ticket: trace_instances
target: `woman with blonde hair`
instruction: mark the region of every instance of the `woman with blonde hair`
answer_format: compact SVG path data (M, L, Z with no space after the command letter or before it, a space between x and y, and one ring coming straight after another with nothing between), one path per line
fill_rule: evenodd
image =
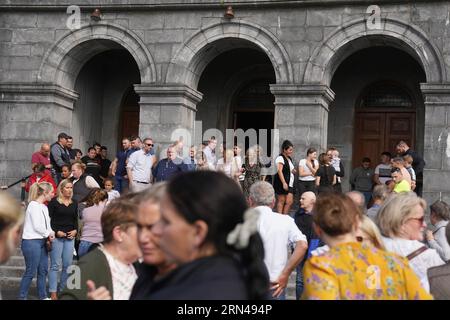
M393 194L389 197L381 208L376 218L376 222L383 236L383 241L386 249L408 259L411 267L419 278L424 289L429 292L429 284L427 276L427 272L428 268L445 264L435 250L427 248L422 242L424 238L424 231L426 227L424 211L426 207L426 201L411 192L405 193Z
M258 145L251 147L247 151L243 167L245 174L243 185L244 196L247 198L249 197L249 191L251 186L256 182L261 180L261 173L262 165L259 160L258 151Z
M48 239L53 242L54 237L54 233L51 227L50 219L48 209L44 203L50 201L54 195L54 190L52 185L47 182L33 184L30 188L29 197L29 203L26 211L25 218L21 249L25 259L25 271L21 281L19 292L19 299L23 300L27 299L28 293L33 277L37 272L37 286L39 299L47 299L46 284L46 279L48 271L48 253L46 244Z
M48 205L50 220L51 218L51 226L55 233L55 240L53 241L52 250L50 254L51 264L49 274L49 290L52 300L57 300L57 292L61 292L64 288L68 279L67 269L72 263L74 247L74 241L78 228L78 206L76 202L72 200L73 189L73 185L71 180L66 179L61 181L57 189L57 195ZM62 265L62 269L60 282L58 287L58 273Z
M236 162L233 149L226 149L223 154L224 156L223 158L219 159L217 163L216 170L224 173L239 184L239 175L241 174L241 170Z
M368 216L364 215L361 222L359 229L357 230L356 237L357 241L362 243L371 245L381 250L385 250L385 247L383 243L382 237L378 228L376 225Z
M360 213L354 202L343 194L333 193L323 196L319 196L315 204L315 212L313 216L314 228L317 235L330 247L329 251L322 253L307 260L303 270L305 282L302 299L347 300L376 300L433 299L421 286L419 280L409 266L406 259L394 254L378 249L370 244L357 242L356 233L360 223Z

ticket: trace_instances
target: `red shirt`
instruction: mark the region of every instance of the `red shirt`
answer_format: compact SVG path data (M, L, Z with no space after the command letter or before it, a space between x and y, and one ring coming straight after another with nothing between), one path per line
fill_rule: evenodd
M38 150L37 152L36 152L32 154L31 163L34 164L42 164L45 166L49 165L51 163L50 161L50 157L46 157L42 155ZM51 175L51 173L47 168L45 171L46 174Z
M57 186L53 179L49 174L45 174L38 180L36 173L33 173L28 180L25 187L26 192L29 192L30 186L37 182L47 182L51 183L54 189L55 194L56 192Z

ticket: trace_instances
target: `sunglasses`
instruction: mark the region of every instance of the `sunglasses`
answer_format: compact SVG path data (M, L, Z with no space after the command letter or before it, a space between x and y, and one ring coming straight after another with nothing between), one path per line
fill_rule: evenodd
M425 220L425 217L423 216L419 218L411 218L407 220L416 220L421 224L423 224Z
M148 144L146 143L147 146L149 146L153 147L155 145L153 144Z
M364 240L365 239L361 236L356 236L356 240L359 242L363 242Z

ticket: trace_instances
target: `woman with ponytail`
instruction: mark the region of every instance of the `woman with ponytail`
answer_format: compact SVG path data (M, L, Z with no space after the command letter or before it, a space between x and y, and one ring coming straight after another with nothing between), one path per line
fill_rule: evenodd
M51 183L45 182L33 184L30 189L29 196L29 203L26 211L25 218L21 249L25 259L25 271L20 286L19 299L23 300L27 299L28 293L33 277L37 274L37 284L38 294L40 299L47 299L46 284L46 279L48 271L48 255L46 243L48 237L52 242L54 238L54 233L51 227L48 208L44 203L50 201L54 195L54 189Z
M245 199L239 187L233 180L218 172L198 171L178 175L171 180L161 202L161 220L151 229L155 236L160 238L160 246L168 261L179 265L176 269L155 282L148 299L194 299L223 300L266 299L269 287L268 275L263 260L264 251L261 238L257 232L258 213L254 210L248 211Z

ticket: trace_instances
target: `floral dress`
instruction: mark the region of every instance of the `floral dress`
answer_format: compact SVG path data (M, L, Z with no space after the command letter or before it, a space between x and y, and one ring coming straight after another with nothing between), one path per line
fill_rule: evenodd
M246 198L249 196L249 191L251 186L256 182L260 180L260 178L261 170L262 166L260 162L255 163L257 164L250 165L247 159L244 164L243 167L245 170L245 177L243 183L243 188L244 194Z
M421 286L420 281L408 264L407 259L386 251L380 250L374 247L351 242L337 245L326 252L310 258L304 266L304 273L305 285L302 299L339 300L409 300L432 299L431 295Z

